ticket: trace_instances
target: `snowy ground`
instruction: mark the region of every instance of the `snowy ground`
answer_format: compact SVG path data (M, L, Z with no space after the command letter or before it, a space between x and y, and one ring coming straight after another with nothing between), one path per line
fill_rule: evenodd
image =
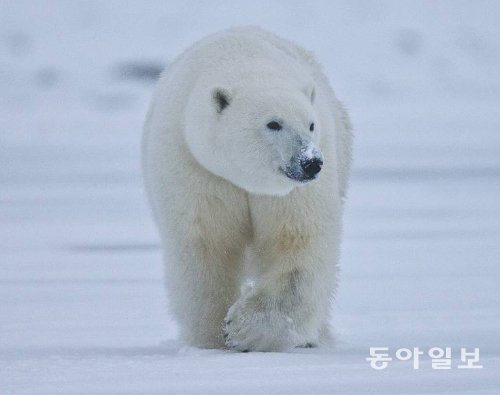
M311 393L499 393L500 389L500 26L500 2L471 1L210 2L116 1L0 1L0 394L251 393L274 394ZM160 249L141 187L139 168L139 146L141 126L153 85L150 76L193 41L212 31L240 24L259 24L311 48L322 62L338 94L349 106L356 129L355 167L346 214L341 279L334 320L339 343L334 351L304 350L291 353L236 353L185 348L175 341L176 327L165 311ZM452 370L432 370L429 357L423 357L419 371L407 361L392 361L386 370L376 371L365 361L370 346L388 346L392 357L397 348L452 347ZM458 369L460 347L480 347L482 369Z

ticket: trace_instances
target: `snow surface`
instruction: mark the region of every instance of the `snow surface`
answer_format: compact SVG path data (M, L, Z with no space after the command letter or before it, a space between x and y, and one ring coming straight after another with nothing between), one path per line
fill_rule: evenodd
M215 1L0 1L0 394L212 394L423 393L500 394L500 114L500 2L496 1ZM187 348L176 342L176 325L166 313L159 242L140 184L139 149L142 123L153 87L152 76L192 42L212 31L241 24L260 24L315 51L338 93L349 109L356 129L355 167L346 212L341 277L333 322L339 342L334 350L303 350L290 353L238 353ZM428 356L422 360L420 370L413 370L409 361L392 361L386 370L374 371L365 360L370 346L389 346L391 355L400 347L453 347L452 370L432 370ZM482 370L457 369L459 347L480 347Z

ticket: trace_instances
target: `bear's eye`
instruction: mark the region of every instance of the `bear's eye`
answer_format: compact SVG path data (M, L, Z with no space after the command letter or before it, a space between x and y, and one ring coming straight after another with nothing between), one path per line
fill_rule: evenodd
M311 132L314 131L314 125L315 127L314 123L311 123L309 129Z
M267 126L269 129L278 131L282 129L282 126L277 122L276 121L272 121L267 124Z

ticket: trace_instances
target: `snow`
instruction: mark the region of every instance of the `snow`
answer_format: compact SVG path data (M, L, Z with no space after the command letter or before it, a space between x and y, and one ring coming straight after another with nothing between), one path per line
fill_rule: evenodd
M1 0L0 11L0 393L11 394L186 394L263 393L268 394L373 393L498 393L500 385L500 265L500 156L500 26L498 22L500 3L493 1L395 1L237 2L88 1L82 2ZM356 131L355 167L347 203L339 289L333 319L338 341L334 350L299 350L289 353L238 353L187 348L175 341L177 327L166 312L159 243L140 182L140 140L142 123L153 88L151 77L189 44L210 32L241 24L259 24L314 50L351 114ZM392 361L386 370L374 371L366 360L370 347L389 347L391 357L398 348L452 347L452 370L432 370L429 357L423 355L420 370L413 370L410 361ZM482 369L458 369L460 347L480 347Z

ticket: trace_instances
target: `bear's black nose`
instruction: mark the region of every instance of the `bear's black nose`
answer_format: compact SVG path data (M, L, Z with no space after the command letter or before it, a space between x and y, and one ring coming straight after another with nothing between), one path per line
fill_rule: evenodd
M312 178L317 174L319 173L323 164L323 162L320 158L316 157L309 159L302 161L301 160L301 165L302 169L307 177Z

